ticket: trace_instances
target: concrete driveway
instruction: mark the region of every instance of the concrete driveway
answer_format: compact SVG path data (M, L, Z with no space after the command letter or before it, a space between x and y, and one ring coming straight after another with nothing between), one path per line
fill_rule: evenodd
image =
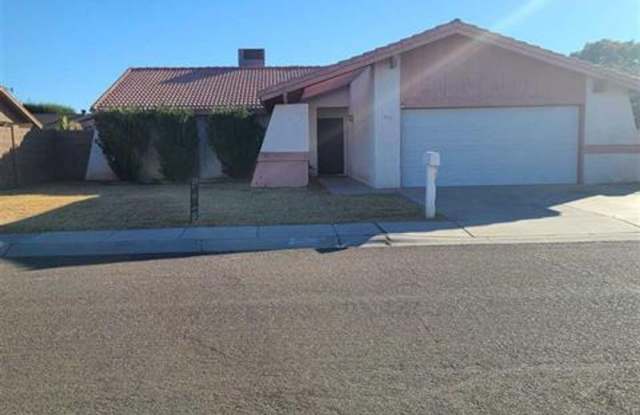
M560 236L594 234L592 235L635 233L640 232L640 183L630 184L581 186L575 185L510 186L444 187L438 189L437 200L437 211L448 220L464 228L472 237L507 237L556 235ZM408 188L401 191L408 198L419 203L424 203L424 188Z

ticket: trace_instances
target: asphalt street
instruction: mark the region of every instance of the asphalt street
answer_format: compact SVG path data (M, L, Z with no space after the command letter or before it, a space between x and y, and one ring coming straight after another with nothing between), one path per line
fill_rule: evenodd
M305 250L168 258L97 258L0 261L0 413L134 413L157 414L206 413L315 413L338 414L379 413L636 413L640 411L640 243L614 242L610 243L538 244L354 249L321 252Z

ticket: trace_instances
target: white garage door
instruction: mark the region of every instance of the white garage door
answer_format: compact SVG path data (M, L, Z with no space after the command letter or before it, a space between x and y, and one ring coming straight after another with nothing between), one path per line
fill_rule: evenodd
M577 183L578 108L571 106L559 107L532 107L457 109L408 109L402 111L402 186L424 186L425 167L422 159L425 151L440 151L442 164L438 174L437 183L443 186L526 184Z

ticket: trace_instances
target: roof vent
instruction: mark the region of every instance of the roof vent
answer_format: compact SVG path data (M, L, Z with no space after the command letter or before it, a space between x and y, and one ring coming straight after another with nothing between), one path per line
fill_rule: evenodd
M265 67L265 49L238 49L238 63L239 67Z

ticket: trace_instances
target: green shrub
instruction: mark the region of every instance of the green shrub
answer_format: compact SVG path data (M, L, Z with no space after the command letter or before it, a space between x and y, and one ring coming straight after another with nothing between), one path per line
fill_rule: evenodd
M142 165L142 158L147 150L151 136L149 132L150 121L153 118L151 112L134 110L115 110L104 112L99 112L95 114L96 127L99 133L98 143L102 149L109 165L119 179L126 181L138 181L140 177L140 172Z
M156 110L148 110L123 109L97 113L95 118L99 136L98 143L101 147L111 168L120 179L126 181L139 181L144 156L151 142L159 155L160 169L162 174L166 179L174 181L184 181L191 177L195 172L198 144L198 138L195 118L192 113L186 111L166 109Z
M23 103L25 108L32 113L53 113L63 115L75 115L75 110L69 106L52 103Z
M174 181L185 181L197 174L195 170L198 153L198 137L195 117L191 112L175 110L153 112L153 129L155 130L154 145L160 157L161 172L166 179Z
M264 136L264 127L259 123L256 114L243 110L226 110L210 114L208 118L208 135L209 143L221 162L224 173L232 177L247 177L252 173Z

